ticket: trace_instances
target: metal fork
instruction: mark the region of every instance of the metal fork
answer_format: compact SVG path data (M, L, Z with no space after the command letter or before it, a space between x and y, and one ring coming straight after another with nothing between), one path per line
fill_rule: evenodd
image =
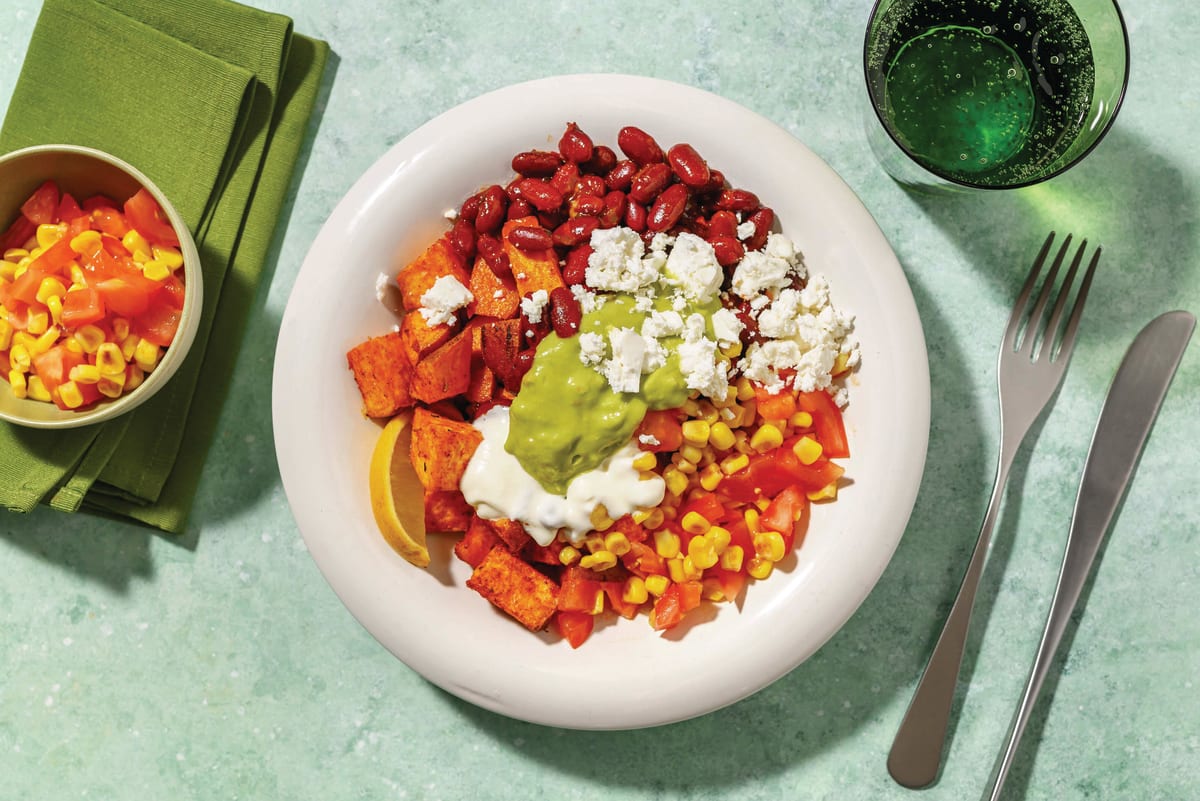
M925 787L936 779L941 761L952 702L960 668L973 605L1008 474L1022 441L1060 384L1075 343L1080 317L1102 251L1097 248L1087 267L1060 338L1058 332L1078 270L1086 253L1087 241L1083 240L1075 253L1047 320L1042 320L1059 271L1071 243L1071 234L1064 238L1031 311L1029 303L1056 235L1050 232L1017 299L1004 334L998 360L998 385L1000 405L1000 450L993 489L981 530L960 589L893 743L887 762L889 772L899 784L912 788Z

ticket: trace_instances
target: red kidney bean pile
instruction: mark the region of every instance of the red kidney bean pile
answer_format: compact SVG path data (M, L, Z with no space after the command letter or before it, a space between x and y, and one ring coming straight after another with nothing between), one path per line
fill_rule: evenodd
M555 150L530 150L517 153L510 162L516 176L504 186L495 183L478 191L463 202L449 236L453 245L470 263L478 254L501 276L512 272L499 238L505 221L533 217L538 224L512 227L507 235L512 246L531 252L554 248L566 286L585 285L591 234L598 228L625 226L639 233L647 244L658 234L694 233L709 242L728 276L747 251L763 248L776 216L752 191L731 187L721 171L711 167L692 145L680 142L664 150L652 136L638 127L627 126L619 130L616 141L621 155L605 145L597 145L575 122L568 122ZM551 330L564 338L577 332L582 315L577 301L569 289L552 293L548 313L537 324L525 319L529 362L537 342ZM754 224L754 232L744 240L738 238L737 227L746 220Z

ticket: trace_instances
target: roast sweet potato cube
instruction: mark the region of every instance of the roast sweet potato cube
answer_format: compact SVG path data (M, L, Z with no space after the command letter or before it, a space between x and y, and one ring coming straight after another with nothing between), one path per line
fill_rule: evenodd
M454 552L457 557L474 568L479 565L490 550L501 542L487 521L477 515L473 515L463 536L454 546Z
M473 508L468 504L459 490L426 490L424 499L426 531L439 533L466 532L473 514Z
M467 287L470 278L464 258L452 245L447 236L443 236L430 245L423 254L400 270L396 280L401 292L401 297L403 308L410 311L421 307L421 298L433 285L442 276L451 276Z
M543 629L557 608L559 588L555 582L513 554L504 545L495 545L475 568L466 584L486 598L494 605L506 612L532 632Z
M411 312L404 315L401 321L399 333L410 363L415 365L424 357L451 338L456 332L457 324L430 325L419 312Z
M411 438L410 459L422 485L427 491L458 490L462 476L471 458L482 439L482 433L469 423L450 419L433 413L421 407L414 409Z
M495 372L496 379L503 385L516 387L521 380L516 367L516 360L522 344L521 325L520 319L512 319L483 324L479 328L481 339L481 355L484 363Z
M408 359L399 333L393 332L383 336L370 338L356 346L347 353L347 360L363 400L363 412L370 417L390 417L400 410L414 405L411 389L413 370Z
M470 383L471 353L471 337L465 330L444 343L418 361L414 367L410 393L416 399L430 404L465 393Z
M468 287L474 298L467 308L470 315L478 315L504 319L516 317L519 311L520 296L517 292L515 283L512 277L499 275L490 267L484 259L478 258L472 270Z
M505 252L509 257L518 295L524 297L538 290L545 290L548 294L556 288L565 286L559 266L558 256L553 248L536 252L530 252L518 248L509 241L508 234L515 227L522 226L539 225L536 217L528 217L507 221L502 229L502 244Z
M519 521L503 518L488 521L499 538L514 552L520 552L532 539Z
M495 373L486 365L481 362L473 365L469 384L465 394L468 400L476 404L491 401L496 392L497 384Z

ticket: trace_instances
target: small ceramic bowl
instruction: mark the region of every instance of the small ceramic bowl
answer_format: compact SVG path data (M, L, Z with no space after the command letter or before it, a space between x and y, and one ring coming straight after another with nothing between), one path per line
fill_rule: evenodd
M24 426L39 428L68 428L94 424L117 417L144 403L167 383L183 361L195 337L199 321L203 293L202 274L196 245L188 229L168 199L143 173L124 161L100 150L72 145L40 145L19 150L0 156L0 231L5 230L21 213L21 205L45 180L54 179L62 190L80 200L100 193L121 203L143 187L154 197L177 234L184 263L182 268L186 290L179 326L175 337L155 368L137 388L115 399L104 399L80 411L64 410L49 402L16 398L6 380L9 364L0 364L4 374L0 379L0 419Z

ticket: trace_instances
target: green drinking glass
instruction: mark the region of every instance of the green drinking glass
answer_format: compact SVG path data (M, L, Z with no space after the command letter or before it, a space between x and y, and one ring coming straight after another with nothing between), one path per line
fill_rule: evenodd
M867 30L864 51L865 76L872 113L868 113L868 139L874 152L890 175L901 183L920 188L1008 189L1039 183L1071 167L1091 151L1110 129L1123 99L1129 71L1128 37L1120 9L1110 0L877 0Z

